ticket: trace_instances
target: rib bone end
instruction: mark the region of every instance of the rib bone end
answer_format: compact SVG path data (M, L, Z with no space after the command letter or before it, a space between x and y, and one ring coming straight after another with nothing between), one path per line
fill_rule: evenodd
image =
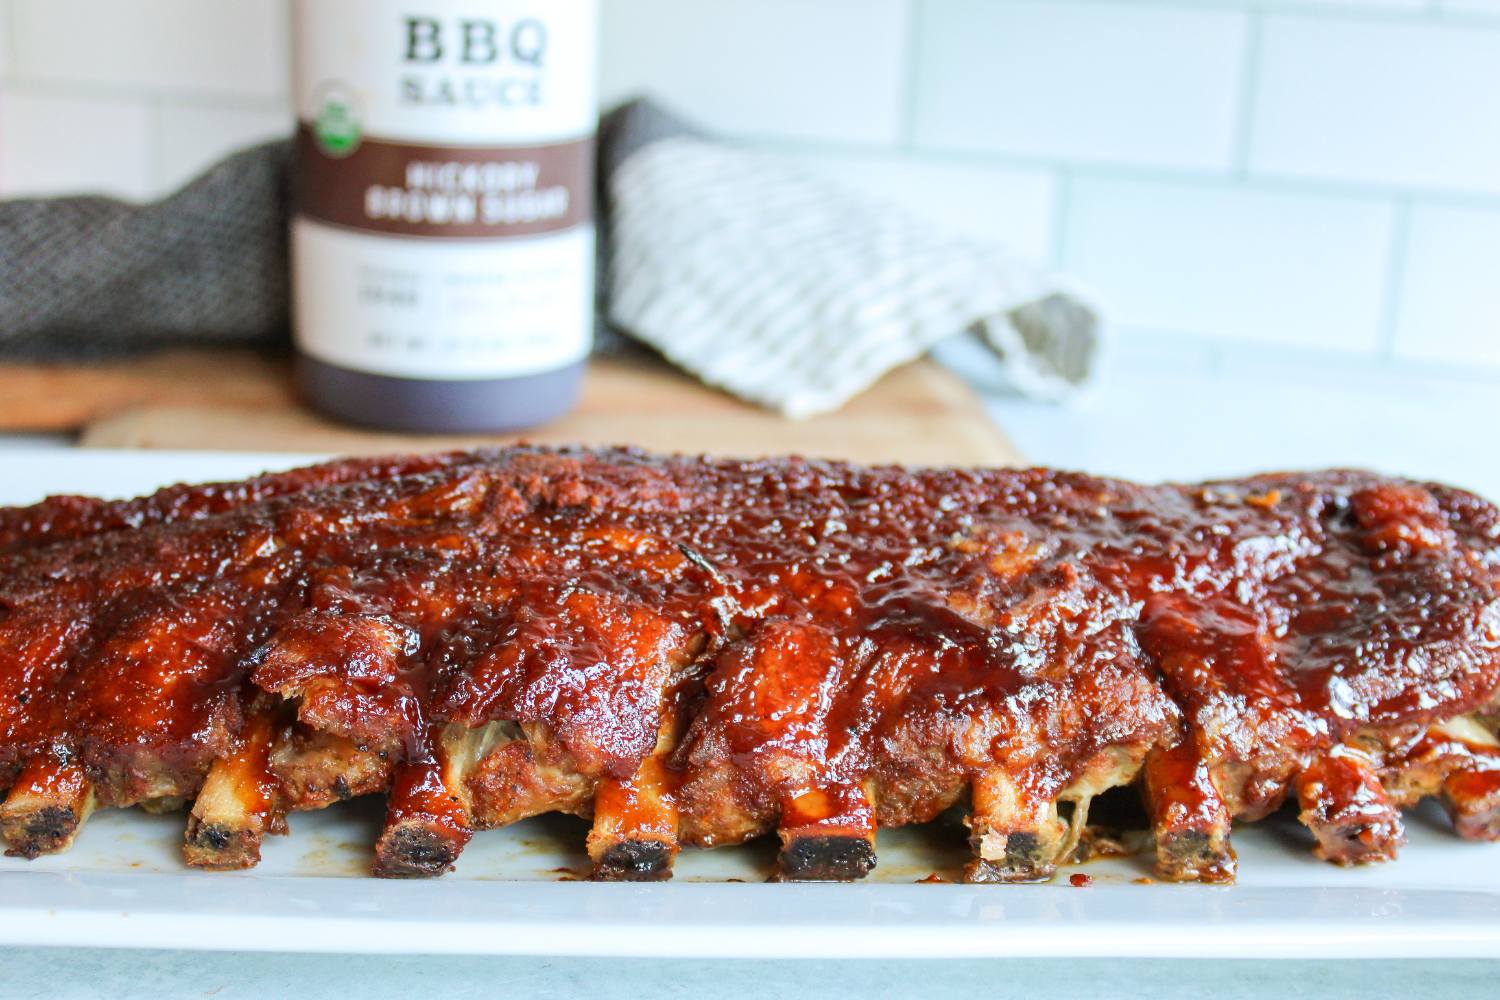
M385 827L376 844L373 872L379 877L396 878L437 876L452 870L459 855L472 837L473 827L463 787L450 788L445 780L457 777L431 756L406 762L397 767L388 801Z
M807 836L792 836L787 842L780 854L780 878L790 881L851 881L863 878L876 867L876 855L873 845L863 836L818 834Z
M965 868L965 881L979 883L1020 883L1044 881L1052 877L1067 845L1068 825L1060 819L1056 799L1052 793L1039 791L1032 775L1025 773L1012 774L1001 768L994 768L975 777L971 784L972 810L966 821L970 831L970 843L975 855Z
M1056 872L1055 838L1042 835L1034 831L1020 831L1004 833L990 831L971 838L977 856L965 865L964 880L971 883L1031 883L1047 881Z
M787 798L783 803L779 835L782 843L777 878L784 881L851 881L863 878L876 866L875 838L876 826L872 786L836 784L826 788L807 790Z
M1443 784L1443 802L1458 834L1465 839L1479 841L1500 841L1500 770L1468 770L1450 775Z
M662 881L671 877L674 858L677 852L675 844L659 841L634 840L616 843L610 846L595 863L592 876L595 880L608 881Z
M6 855L29 859L66 850L72 843L83 824L95 807L95 795L92 784L79 767L59 762L49 755L34 762L25 769L0 808L0 836L9 844Z
M1144 799L1151 818L1156 844L1156 874L1165 881L1218 883L1231 882L1236 877L1237 861L1230 842L1231 817L1207 763L1200 758L1191 741L1185 741L1174 748L1149 755L1144 770Z
M1345 747L1336 747L1330 753L1310 764L1297 778L1296 787L1300 807L1299 820L1316 836L1315 856L1340 865L1365 864L1393 860L1404 840L1404 831L1399 810L1387 795L1369 758L1361 752Z
M377 841L373 874L385 878L402 878L433 877L451 871L469 838L441 824L419 819L409 819L388 827Z
M658 881L670 878L679 843L679 815L662 757L654 755L647 758L629 779L604 778L599 783L594 794L594 822L587 839L587 850L593 862L593 879L604 881Z
M1237 860L1227 837L1218 831L1205 829L1184 829L1157 835L1155 868L1158 876L1164 880L1177 882L1232 883L1236 878Z
M259 863L263 829L234 824L202 822L195 816L190 816L184 844L184 860L189 867L214 870L230 870L251 868Z
M49 805L30 811L24 818L0 817L0 832L10 846L5 855L32 860L43 855L63 852L70 846L84 818L72 807Z
M213 763L189 815L184 844L184 860L190 867L221 870L250 868L259 862L262 837L278 825L278 787L268 768L274 727L269 711L255 711L245 727L243 744L236 752Z

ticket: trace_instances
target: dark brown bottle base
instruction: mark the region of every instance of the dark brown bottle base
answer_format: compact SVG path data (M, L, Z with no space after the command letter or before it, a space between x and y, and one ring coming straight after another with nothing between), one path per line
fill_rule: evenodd
M575 406L580 395L585 362L543 373L502 379L442 381L398 378L353 371L301 356L297 359L296 377L300 390L312 406L339 420L372 428L419 433L475 433L515 431L534 427L565 414Z

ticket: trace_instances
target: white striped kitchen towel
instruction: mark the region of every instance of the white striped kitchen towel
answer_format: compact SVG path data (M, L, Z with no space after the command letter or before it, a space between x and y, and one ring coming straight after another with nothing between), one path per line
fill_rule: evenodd
M977 339L998 357L1011 384L1028 395L1059 399L1085 383L1095 369L1102 338L1098 313L1072 281L1011 256L995 246L948 233L901 211L802 173L783 158L707 137L646 102L634 102L607 121L601 151L608 225L607 318L618 329L652 346L674 363L731 393L800 419L836 408L891 369L924 354L941 341L964 334Z

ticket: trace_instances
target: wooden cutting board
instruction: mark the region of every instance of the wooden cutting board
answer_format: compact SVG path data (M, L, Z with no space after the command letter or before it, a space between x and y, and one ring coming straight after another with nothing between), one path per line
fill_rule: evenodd
M293 391L287 361L235 351L179 351L131 361L92 366L0 365L0 431L75 431L82 445L93 447L368 453L429 450L522 440L540 443L632 444L654 450L750 457L783 453L868 462L976 465L1018 464L1022 458L986 414L977 398L958 377L924 360L898 369L836 413L801 421L787 420L713 390L654 360L636 357L594 359L587 375L582 403L571 415L543 427L510 436L421 436L364 430L325 420L301 404Z

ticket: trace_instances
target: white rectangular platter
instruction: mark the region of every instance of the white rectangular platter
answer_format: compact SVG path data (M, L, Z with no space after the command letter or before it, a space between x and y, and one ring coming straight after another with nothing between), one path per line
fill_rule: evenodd
M67 854L32 861L0 858L0 945L71 945L252 950L718 957L968 957L991 956L1495 957L1500 954L1500 845L1474 845L1453 838L1438 810L1422 809L1408 816L1408 844L1395 864L1346 871L1313 860L1305 833L1282 817L1235 832L1241 880L1229 888L1142 883L1150 874L1146 858L1109 859L1067 869L1051 885L969 886L954 883L965 854L962 831L935 827L881 832L878 868L868 881L851 885L767 884L774 854L769 844L682 854L673 882L645 885L594 884L578 879L585 870L582 821L551 816L477 835L452 874L434 881L388 882L365 877L380 818L379 803L363 801L291 818L291 836L268 841L261 866L244 873L189 873L179 861L183 816L149 816L137 810L96 814ZM169 482L232 478L302 463L298 456L76 451L1 451L0 503L29 503L50 492L133 495ZM1088 874L1089 884L1072 886L1071 874Z

